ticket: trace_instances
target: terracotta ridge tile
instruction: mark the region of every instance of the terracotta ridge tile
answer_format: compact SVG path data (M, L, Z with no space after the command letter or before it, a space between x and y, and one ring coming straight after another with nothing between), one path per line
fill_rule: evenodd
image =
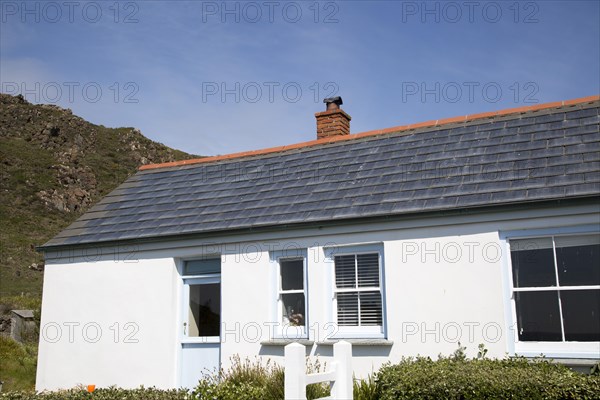
M513 114L523 113L558 107L575 105L600 101L600 95L595 95L569 100L559 101L507 109L496 111L454 117L438 120L433 120L414 124L398 126L368 131L347 135L330 137L326 138L286 145L256 150L185 160L154 164L150 164L139 167L140 171L159 169L180 166L213 162L261 155L287 151L300 148L312 147L317 145L333 143L371 136L381 135L391 133L395 133L428 127L436 127L459 122L471 121Z

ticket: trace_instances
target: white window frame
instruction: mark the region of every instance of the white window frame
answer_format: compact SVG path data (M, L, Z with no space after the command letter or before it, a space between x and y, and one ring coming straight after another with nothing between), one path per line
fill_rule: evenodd
M179 323L179 336L181 344L206 343L221 343L221 336L205 336L191 337L184 334L183 323L187 321L188 316L185 310L185 301L189 299L189 284L204 284L219 283L221 286L221 295L222 293L222 285L221 274L222 262L220 254L211 254L196 257L182 258L178 260L178 266L180 278L180 290ZM220 267L219 272L185 274L185 269L186 263L201 260L207 260L209 259L220 260ZM221 323L220 330L222 335L223 324L222 315L222 308L221 311ZM221 300L221 307L223 306Z
M559 358L600 358L600 342L588 342L564 341L564 324L562 316L562 308L560 308L561 318L561 329L563 336L563 342L531 341L520 341L518 335L517 314L514 293L521 291L549 290L546 288L513 288L513 272L510 248L510 240L541 238L552 238L555 265L556 263L556 253L553 237L559 237L590 234L600 234L600 228L596 225L583 225L585 226L540 229L500 232L500 238L503 243L504 253L505 310L507 317L508 346L509 354L530 357L536 357L542 354L548 357ZM573 286L561 287L557 276L557 285L550 290L573 290L600 289L600 285Z
M330 339L346 338L351 339L382 339L386 338L386 304L384 270L384 249L382 243L372 244L340 246L325 248L325 259L329 266L330 276L331 306L329 314L331 323L335 324L335 331ZM337 293L357 293L363 291L376 291L380 291L382 306L382 325L378 326L340 326L337 324L338 318ZM336 287L335 264L335 256L372 254L378 253L379 271L379 287L354 288L350 289L345 288L339 289Z
M273 326L271 333L273 339L309 339L309 295L307 273L307 249L292 249L282 251L274 251L270 253L271 269L271 285L272 291L271 302L271 323ZM299 326L285 325L281 319L282 313L282 293L304 293L304 303L305 309L304 322L304 326ZM283 291L282 287L280 266L282 261L292 261L295 260L303 260L303 290L291 290Z

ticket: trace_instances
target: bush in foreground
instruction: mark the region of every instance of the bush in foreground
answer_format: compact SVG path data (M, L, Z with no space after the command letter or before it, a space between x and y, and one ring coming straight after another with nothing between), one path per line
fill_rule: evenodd
M575 372L564 366L542 359L538 359L532 362L524 358L498 359L485 359L485 352L480 352L479 358L467 359L464 355L464 348L460 348L452 357L441 357L436 361L423 357L403 359L399 364L383 366L376 375L377 397L383 400L422 399L458 399L462 400L489 399L557 400L576 399L600 399L600 375L585 375Z
M91 399L102 400L131 400L135 399L154 400L184 400L191 399L187 390L160 390L155 388L123 389L113 387L97 389L92 393L88 393L85 388L77 388L66 390L51 392L45 392L39 393L22 391L18 391L4 393L0 393L0 399L5 400L87 400Z
M600 399L600 375L598 371L591 375L583 375L543 359L532 361L523 358L503 359L485 359L485 349L481 348L477 359L466 359L464 348L460 348L451 357L441 357L435 361L427 357L407 358L396 364L385 364L375 375L354 384L354 400L448 399L459 400L477 400L484 399L539 400ZM181 390L160 390L153 388L142 388L131 390L113 388L97 389L92 395L83 388L48 393L20 392L0 393L0 400L49 400L62 399L73 400L94 399L105 400L112 399L187 400L281 400L284 395L284 369L269 361L264 365L259 361L241 360L237 357L232 360L232 368L210 375L205 375L193 391ZM307 398L312 399L329 396L328 384L314 384L307 386ZM309 373L325 370L317 361L306 366Z
M203 400L252 400L256 399L273 400L280 400L284 398L284 370L281 366L274 364L269 360L264 366L260 361L251 362L247 359L242 362L239 357L233 357L232 366L228 371L221 370L218 374L205 376L193 392L194 399ZM312 384L307 386L307 400L329 396L330 390L327 384ZM307 372L318 372L324 370L318 360L313 363L307 362Z

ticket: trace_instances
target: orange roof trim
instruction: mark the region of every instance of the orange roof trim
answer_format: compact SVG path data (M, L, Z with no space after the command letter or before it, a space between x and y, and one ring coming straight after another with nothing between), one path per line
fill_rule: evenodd
M569 106L597 101L600 101L600 95L568 100L541 104L516 108L507 109L494 112L488 112L449 118L438 120L434 120L408 125L398 126L382 129L353 134L303 142L294 144L263 149L222 155L164 163L143 165L139 169L140 171L211 162L275 153L300 148L311 147L316 145L350 140L365 137L412 130L417 128L434 127L453 123L457 123L482 119L512 114L528 112L564 106Z

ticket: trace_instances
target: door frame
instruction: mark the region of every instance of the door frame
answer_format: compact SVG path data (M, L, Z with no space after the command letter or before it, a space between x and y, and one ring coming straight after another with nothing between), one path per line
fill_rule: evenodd
M201 337L195 337L191 338L187 337L183 334L183 323L187 321L187 303L189 300L189 284L218 283L222 284L221 273L202 274L194 275L184 275L184 266L186 261L193 260L199 258L213 258L213 256L202 255L197 257L191 257L184 259L177 259L176 264L178 273L177 286L177 295L176 304L179 310L176 312L177 326L175 336L176 353L175 378L176 387L182 387L183 352L184 344L219 344L219 362L217 367L220 368L221 364L221 336ZM221 327L222 325L222 285L220 291L221 297L220 305ZM214 258L220 258L220 255L214 255Z

